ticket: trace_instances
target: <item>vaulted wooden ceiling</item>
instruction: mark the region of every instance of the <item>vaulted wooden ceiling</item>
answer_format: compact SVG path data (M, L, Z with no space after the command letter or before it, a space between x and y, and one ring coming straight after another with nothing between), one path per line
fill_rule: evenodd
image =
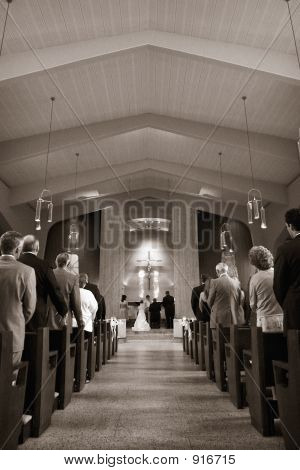
M242 201L250 183L250 172L242 95L246 94L255 176L267 200L286 203L286 186L300 174L296 142L300 124L300 74L285 1L278 0L12 0L0 66L0 179L11 191L11 205L33 201L43 183L50 109L50 96L55 95L52 147L49 162L49 184L59 200L71 191L74 184L75 152L80 151L80 173L79 184L81 188L97 188L100 192L113 194L131 186L161 188L196 194L204 187L219 188L219 167L218 152L223 151L224 184L226 197L233 196ZM297 38L300 38L300 0L291 0L290 4ZM3 28L6 1L0 0L0 32Z

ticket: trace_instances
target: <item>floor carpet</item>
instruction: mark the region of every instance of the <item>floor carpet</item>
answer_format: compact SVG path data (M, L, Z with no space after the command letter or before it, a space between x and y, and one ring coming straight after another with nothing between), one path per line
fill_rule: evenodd
M182 345L169 340L140 341L136 340L120 344L118 353L84 389L80 394L74 394L71 404L63 411L56 411L53 416L51 425L40 438L27 440L21 449L92 449L96 450L123 449L284 449L283 441L280 436L268 438L263 437L251 426L248 409L238 410L231 404L227 394L219 391L214 384L207 380L205 373L199 371L188 356L182 350Z

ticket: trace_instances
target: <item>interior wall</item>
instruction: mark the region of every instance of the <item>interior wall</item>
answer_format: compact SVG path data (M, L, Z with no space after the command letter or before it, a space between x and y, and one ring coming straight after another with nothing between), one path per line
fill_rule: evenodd
M99 285L100 246L101 214L100 210L89 214L77 216L76 220L79 230L79 249L75 251L79 258L79 271L88 273L90 281ZM55 267L55 259L58 253L63 252L68 250L68 237L70 226L70 219L62 221L60 221L54 224L48 232L45 253L45 259L49 261Z
M200 272L214 278L216 277L215 267L221 260L220 237L220 232L222 224L227 220L216 214L207 213L203 211L198 211L198 247ZM248 255L249 249L253 246L250 232L248 227L240 221L231 219L230 222L234 244L236 252L235 259L240 281L243 288L247 290L248 281L251 274L252 270L248 260Z

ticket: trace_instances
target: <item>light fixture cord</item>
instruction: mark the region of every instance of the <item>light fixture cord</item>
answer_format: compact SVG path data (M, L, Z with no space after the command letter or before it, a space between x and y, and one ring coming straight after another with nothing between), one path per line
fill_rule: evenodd
M52 128L53 114L53 110L55 98L53 97L51 97L51 104L50 123L48 137L48 142L46 159L45 178L45 189L47 189L47 183L48 171L49 157L51 138Z
M75 180L75 199L77 199L77 184L78 174L79 158L79 153L76 153L76 163Z
M219 155L219 162L220 176L221 194L221 215L223 215L223 198L224 194L223 177L222 159L222 152L220 152Z
M246 99L247 98L243 97L244 107L245 118L246 124L246 128L248 145L249 155L251 172L252 182L252 187L255 188L254 172L253 169L252 156L250 143L250 139L248 122L246 106Z
M6 12L4 24L2 37L1 41L0 50L0 57L2 54L3 46L7 23L9 13L10 1L7 2L7 7Z
M286 0L287 5L288 9L291 26L295 46L296 52L299 68L300 70L300 59L299 52L297 44L296 36L293 22L292 17L291 11L290 9L289 0Z

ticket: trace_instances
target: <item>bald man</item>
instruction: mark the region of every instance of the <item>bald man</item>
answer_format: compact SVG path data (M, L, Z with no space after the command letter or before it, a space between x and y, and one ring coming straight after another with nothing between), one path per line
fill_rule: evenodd
M19 261L26 265L31 267L35 270L36 278L37 302L34 314L27 326L27 331L36 331L37 328L47 326L48 322L48 309L47 302L49 296L58 314L62 316L66 315L68 311L68 307L61 292L50 264L37 256L39 251L39 242L34 235L28 235L24 237L23 251L19 259Z

